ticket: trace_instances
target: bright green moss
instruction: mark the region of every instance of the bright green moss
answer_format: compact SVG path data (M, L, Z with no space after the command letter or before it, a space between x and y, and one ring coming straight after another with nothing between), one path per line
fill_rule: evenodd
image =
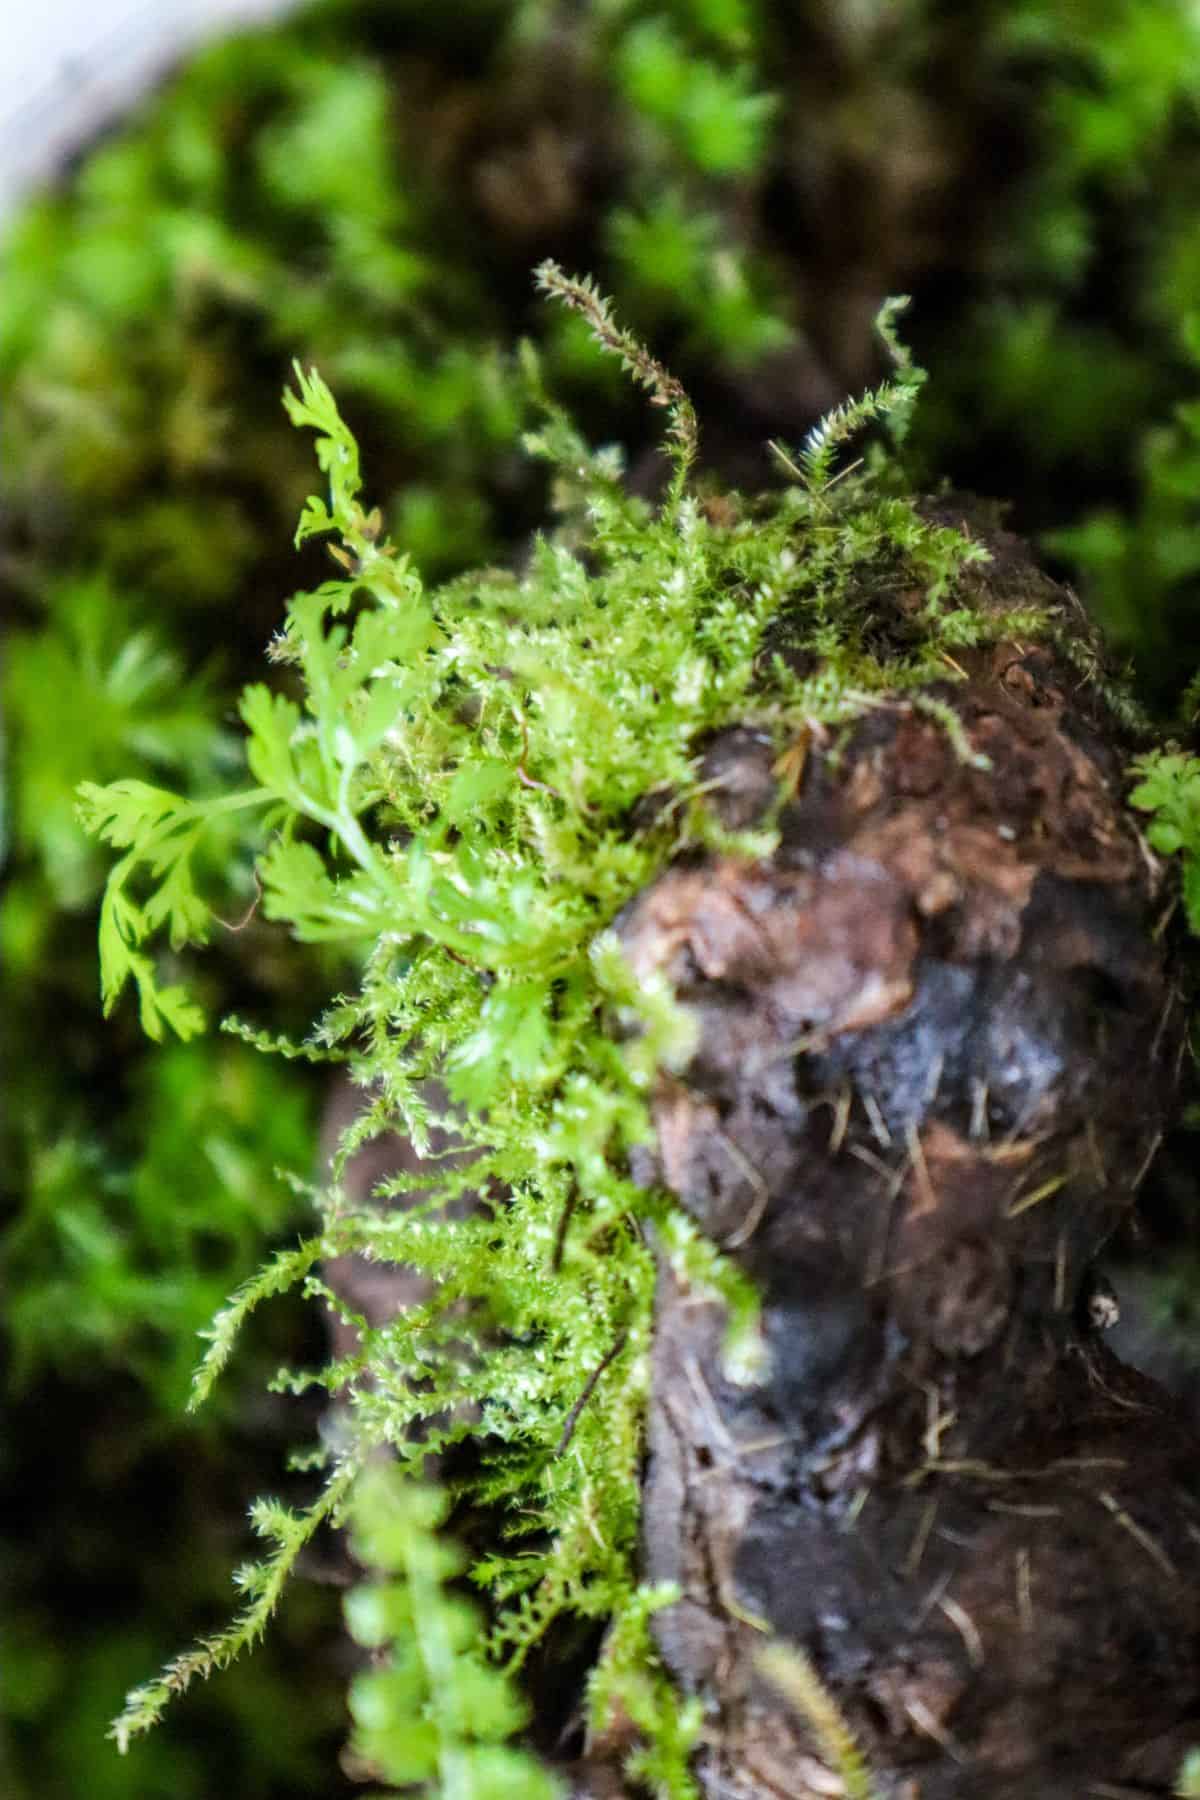
M772 96L752 91L749 70L743 62L724 69L683 44L662 20L648 19L634 25L620 42L616 63L619 88L635 109L663 131L703 175L726 176L751 174L762 164L766 129L775 105Z
M662 1253L729 1304L731 1369L754 1363L754 1295L668 1197L631 1181L627 1152L650 1136L647 1096L656 1071L688 1056L692 1027L662 982L633 980L612 927L623 907L682 851L709 845L768 852L772 829L732 840L706 808L698 754L713 731L738 720L772 732L782 752L800 728L841 723L906 688L960 737L953 711L920 690L947 677L949 649L1046 622L1037 615L987 617L961 603L960 571L986 553L962 534L926 523L878 456L837 471L836 447L873 420L904 434L921 377L894 336L895 304L880 316L896 379L830 415L784 463L796 484L758 501L705 509L693 491L698 423L682 387L613 317L594 289L545 264L538 275L665 411L671 479L657 507L627 493L615 450L593 451L542 391L534 352L524 352L525 380L544 418L524 447L554 467L561 525L534 543L523 574L489 570L430 588L362 504L358 447L320 376L302 372L285 401L294 424L313 429L330 496L306 502L296 541L330 533L340 575L290 600L272 655L298 678L299 700L257 683L241 699L251 785L196 801L130 779L80 789L87 825L123 853L110 875L100 930L106 1007L133 981L148 1031L193 1036L203 1021L183 987L160 985L155 946L205 941L214 906L195 867L206 832L234 813L262 819L256 871L264 915L303 942L336 945L359 971L293 1051L348 1063L370 1102L343 1138L335 1168L371 1134L398 1129L424 1150L437 1123L467 1152L461 1166L388 1180L364 1207L329 1188L313 1236L266 1267L216 1319L194 1398L207 1394L249 1310L297 1282L350 1318L317 1272L322 1261L352 1250L419 1272L429 1295L380 1327L356 1319L361 1348L332 1367L280 1380L351 1395L336 1445L315 1453L327 1485L306 1514L263 1503L254 1515L273 1552L239 1577L249 1605L232 1627L132 1694L115 1732L122 1745L156 1719L170 1696L259 1636L298 1553L321 1521L341 1519L358 1473L383 1444L410 1470L469 1436L481 1447L472 1492L512 1521L474 1570L498 1606L490 1644L516 1668L562 1613L616 1624L592 1693L598 1717L619 1702L649 1735L638 1766L661 1795L689 1795L686 1719L663 1699L644 1627L651 1602L634 1579L640 1460L655 1268L643 1227L650 1222ZM872 572L886 565L926 595L910 649L874 654L860 598ZM758 655L767 625L786 615L795 645L817 652L817 672L800 677Z

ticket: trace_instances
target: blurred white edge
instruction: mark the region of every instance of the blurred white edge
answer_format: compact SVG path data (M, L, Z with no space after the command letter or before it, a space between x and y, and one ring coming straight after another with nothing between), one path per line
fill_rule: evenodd
M52 180L57 171L92 139L114 124L198 44L245 26L267 22L294 8L297 0L43 0L37 5L17 2L0 38L0 225L6 224L24 196Z

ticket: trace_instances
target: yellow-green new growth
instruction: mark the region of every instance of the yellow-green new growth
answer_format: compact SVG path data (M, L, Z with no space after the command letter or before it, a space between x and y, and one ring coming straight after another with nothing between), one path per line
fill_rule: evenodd
M868 1765L849 1724L807 1655L798 1646L779 1640L765 1646L756 1659L759 1669L809 1726L824 1761L841 1784L838 1791L848 1800L879 1800Z

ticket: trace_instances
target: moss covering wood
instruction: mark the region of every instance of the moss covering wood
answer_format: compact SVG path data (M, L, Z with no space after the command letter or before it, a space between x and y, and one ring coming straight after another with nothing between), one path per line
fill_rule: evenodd
M525 448L552 461L563 522L533 548L524 574L489 571L429 589L362 504L358 448L320 377L302 373L286 404L295 423L313 428L330 495L307 502L296 537L333 532L339 576L292 600L272 655L300 676L300 698L253 686L241 702L252 785L198 804L133 779L81 789L88 824L123 853L109 878L100 941L107 1006L133 980L147 1030L192 1035L202 1020L182 987L161 985L153 945L204 941L214 914L193 865L205 831L235 810L260 816L267 843L255 863L263 913L306 942L335 942L359 958L359 987L334 998L292 1053L348 1063L370 1102L343 1136L333 1172L371 1135L399 1129L424 1153L433 1127L449 1133L455 1157L385 1181L366 1207L352 1205L334 1179L315 1236L270 1264L217 1319L196 1394L206 1394L250 1308L297 1281L341 1308L318 1264L354 1251L419 1273L427 1294L383 1322L352 1316L358 1344L331 1368L295 1377L350 1398L320 1496L303 1515L263 1504L255 1520L274 1552L241 1577L250 1602L240 1620L133 1694L116 1730L121 1744L155 1720L169 1697L259 1636L298 1553L322 1521L340 1518L357 1475L384 1444L411 1469L471 1436L483 1452L466 1489L512 1516L511 1547L495 1546L474 1567L498 1607L490 1644L516 1668L564 1614L611 1622L610 1648L592 1692L595 1731L625 1711L648 1741L632 1765L662 1795L694 1793L687 1731L660 1681L645 1623L675 1590L642 1590L637 1569L639 1469L656 1277L648 1227L676 1282L712 1292L728 1314L724 1378L756 1387L764 1378L755 1291L729 1255L754 1229L700 1217L680 1169L647 1186L647 1146L670 1160L678 1135L660 1113L671 1073L692 1065L704 1011L679 1005L678 980L638 950L638 916L699 857L717 858L735 886L767 880L812 763L835 771L860 739L906 736L905 778L962 788L966 838L979 837L982 797L995 789L1014 818L973 877L1019 916L1030 887L1001 879L1048 823L1024 818L1041 780L957 693L996 654L1018 686L1039 654L992 649L1064 629L1060 598L993 534L974 534L954 509L906 500L883 452L838 470L837 445L880 418L902 437L920 380L894 335L894 307L880 321L898 369L894 381L830 415L785 462L796 484L753 502L692 492L698 425L681 386L615 319L593 286L545 264L540 284L572 306L666 412L670 480L657 507L628 495L614 454L592 451L542 390L530 350L525 377L545 416ZM823 957L794 1022L817 1036L861 1033L908 1002L878 944L864 940L855 967L875 996L865 1013L824 993L841 964ZM1001 955L1004 921L959 895L949 863L913 876L930 919L967 907L975 956ZM1067 830L1068 850L1095 858L1109 839L1089 813ZM1118 882L1140 876L1134 831L1113 835ZM748 743L754 781L715 748L732 725ZM885 1141L903 1089L877 1099ZM733 910L748 921L763 907L739 887ZM1085 752L1067 783L1087 801ZM710 974L716 938L692 960ZM1112 810L1112 767L1095 793ZM1104 688L1091 704L1113 726Z
M1191 667L1184 650L1193 576L1191 432L1150 429L1189 387L1195 27L1180 0L1049 10L1039 2L951 18L929 8L790 12L782 29L771 7L335 6L207 55L30 213L5 251L5 701L14 781L2 922L12 1044L7 1158L14 1233L5 1241L15 1368L67 1410L71 1436L116 1479L104 1395L120 1389L125 1487L106 1486L109 1517L133 1516L183 1387L187 1345L217 1294L304 1205L271 1171L307 1167L313 1109L298 1097L303 1070L257 1059L246 1045L194 1039L183 1054L142 1062L131 1011L102 1036L91 1019L93 913L103 860L71 822L71 787L138 768L146 778L204 801L230 780L238 754L232 701L295 581L284 546L308 478L307 454L280 421L275 399L289 357L316 355L355 417L368 448L374 497L432 578L492 554L504 563L542 514L542 473L513 451L522 382L505 349L520 329L538 333L544 365L597 437L629 444L635 487L652 492L651 432L592 353L581 325L535 306L526 270L544 250L570 254L618 285L628 312L706 405L706 460L757 487L772 432L792 439L846 388L872 378L869 321L880 298L920 282L920 334L936 346L939 384L917 419L928 464L1016 499L1023 528L1104 505L1096 530L1068 548L1091 573L1143 676L1167 698ZM75 1561L54 1595L59 1544L90 1542L94 1509L86 1496L56 1486L12 1576L30 1677L14 1704L28 1767L78 1786L83 1708L98 1722L109 1651L128 1667L150 1654L134 1620L86 1644L92 1576ZM195 980L209 1012L237 1011L302 1037L308 996L346 979L334 947L286 945L255 913L242 930L220 926ZM224 893L221 915L240 927L254 903L249 813L232 813L198 850L202 885ZM278 1710L225 1689L236 1727L218 1733L240 1792L268 1790L281 1738L259 1734L254 1714ZM152 1637L176 1577L133 1543L111 1589L135 1595ZM210 1776L187 1734L141 1754L140 1779L170 1792ZM194 1606L201 1620L221 1602L197 1561ZM198 1178L197 1203L184 1217L173 1206L180 1181ZM20 1461L13 1483L47 1489L39 1461ZM154 1155L139 1163L143 1110L155 1119ZM267 1142L245 1128L257 1108L277 1126ZM55 1046L53 1069L26 1054L29 1043ZM46 691L73 696L67 712L45 707Z

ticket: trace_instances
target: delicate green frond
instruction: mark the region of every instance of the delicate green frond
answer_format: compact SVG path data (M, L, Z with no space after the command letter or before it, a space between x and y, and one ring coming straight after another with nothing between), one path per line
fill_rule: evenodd
M186 1039L202 1028L203 1015L178 986L160 988L152 961L140 947L165 926L172 950L207 941L214 913L196 889L191 861L208 824L224 814L261 805L272 796L263 788L198 803L137 780L123 780L101 787L88 781L79 785L79 817L85 829L126 852L109 873L101 908L100 943L102 998L109 1013L129 978L138 986L143 1027L152 1039L162 1038L164 1024ZM150 884L149 896L139 904L132 896L132 886Z
M616 1608L600 1658L588 1681L588 1707L593 1728L601 1732L622 1719L630 1719L642 1735L643 1745L627 1760L626 1771L631 1779L645 1784L657 1800L699 1800L700 1789L689 1767L690 1759L703 1730L703 1704L697 1696L682 1702L663 1669L649 1629L653 1614L676 1603L680 1597L677 1587L667 1585L631 1588Z
M265 1054L277 1055L289 1060L304 1060L312 1062L341 1063L347 1061L348 1053L331 1048L313 1040L298 1042L281 1033L273 1033L253 1026L234 1015L228 1015L221 1020L220 1029L227 1034L238 1038Z
M167 1666L158 1680L130 1691L124 1709L109 1731L123 1755L132 1740L155 1725L170 1700L185 1691L196 1678L203 1679L226 1666L243 1650L257 1642L269 1622L299 1555L323 1523L335 1521L358 1472L358 1463L350 1461L337 1468L311 1506L298 1515L275 1503L256 1502L251 1515L255 1531L276 1543L275 1552L262 1563L238 1571L237 1584L251 1596L251 1602L224 1632L206 1639Z
M682 385L633 335L615 322L610 302L602 296L591 277L570 277L552 260L546 260L536 271L537 286L585 318L596 343L619 359L622 367L651 394L652 403L668 410L677 468L671 499L676 502L682 497L687 476L695 461L698 445L698 426L694 409Z
M896 444L906 436L919 389L926 379L925 371L914 364L910 353L898 337L895 321L908 304L907 296L886 300L875 320L875 329L896 368L896 378L845 401L830 411L806 435L796 465L780 452L781 458L800 478L809 494L818 498L832 482L836 449L871 422L885 422Z
M352 510L362 486L357 443L343 421L331 391L316 370L305 371L297 360L293 367L299 393L285 390L284 404L290 420L296 426L312 428L317 433L316 454L319 467L329 476L330 500L328 507L319 497L309 497L294 537L297 547L309 537L330 530L351 530Z
M351 1751L374 1777L405 1786L420 1783L429 1800L563 1800L564 1787L531 1756L508 1743L527 1721L527 1708L509 1675L487 1660L482 1625L474 1607L445 1587L465 1566L464 1554L437 1531L446 1518L447 1502L441 1491L406 1480L395 1467L370 1469L360 1478L350 1507L355 1555L374 1575L349 1593L344 1611L355 1641L374 1652L371 1669L356 1676L349 1697L355 1728Z
M242 1286L202 1334L210 1343L195 1374L189 1408L194 1409L203 1403L231 1355L238 1332L245 1319L262 1300L295 1287L329 1250L324 1237L307 1240L289 1251L282 1252Z

